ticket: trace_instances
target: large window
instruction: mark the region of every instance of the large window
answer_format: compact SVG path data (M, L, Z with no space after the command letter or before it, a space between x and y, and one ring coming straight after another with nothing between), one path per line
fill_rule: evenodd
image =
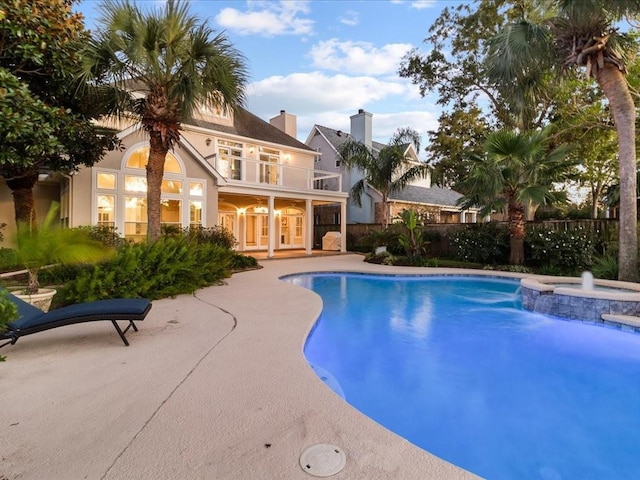
M259 177L260 183L274 184L278 184L278 165L280 162L280 152L272 149L261 147L259 157L260 161L259 172Z
M133 149L123 162L122 171L94 169L95 202L94 219L95 224L103 226L114 227L127 238L142 240L147 236L147 182L145 168L147 163L149 150L148 145ZM182 163L173 153L169 152L165 162L165 173L161 186L161 221L164 231L177 230L190 226L204 226L206 200L205 191L205 180L187 178Z
M97 225L102 227L115 228L115 195L97 195L97 209L98 207Z
M242 168L243 144L224 140L218 140L218 154L222 172L225 177L237 180L242 180Z

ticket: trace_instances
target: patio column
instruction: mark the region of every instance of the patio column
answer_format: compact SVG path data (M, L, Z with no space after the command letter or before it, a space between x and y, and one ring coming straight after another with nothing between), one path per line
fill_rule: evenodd
M306 255L311 255L314 239L314 214L313 207L311 199L306 199L305 205L306 215L306 224L305 226L306 230L305 235L305 251Z
M274 197L269 195L268 200L268 223L269 227L268 229L269 233L268 238L268 245L267 258L274 258L274 250L276 238L276 228L274 205Z
M346 200L340 203L340 222L341 244L341 252L346 254L347 234L346 221L347 211L347 207Z

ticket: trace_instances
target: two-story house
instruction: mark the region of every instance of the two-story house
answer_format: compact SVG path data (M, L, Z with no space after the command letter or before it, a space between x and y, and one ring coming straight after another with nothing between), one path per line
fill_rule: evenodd
M341 163L338 151L339 146L350 139L361 142L375 153L386 145L372 140L372 114L361 109L356 114L350 117L350 133L315 124L304 143L320 154L316 159L316 168L341 175L342 190L348 193L356 182L363 178L363 171L346 169ZM404 189L389 195L390 218L398 217L404 209L415 209L431 223L468 223L477 221L477 210L463 210L456 204L461 194L452 190L431 185L431 177L427 174L427 178L418 179ZM361 207L349 202L347 208L347 223L381 223L382 215L382 195L376 190L368 185L361 199ZM336 205L316 208L317 223L339 223L340 218ZM408 144L404 155L411 162L419 162L418 153L413 144ZM330 189L336 189L339 182L335 177L323 180L323 186Z
M326 204L338 205L345 211L348 196L341 188L339 174L319 171L315 163L316 152L295 138L296 117L283 111L267 123L243 108L231 113L202 111L190 121L182 125L181 139L172 152L167 155L162 186L161 219L164 228L206 227L222 225L232 231L238 242L238 250L246 252L261 250L271 257L277 249L304 249L310 255L313 247L313 211L315 206ZM71 175L52 174L44 175L34 191L37 201L37 211L41 218L53 199L60 201L62 219L67 226L100 225L112 227L125 238L143 239L147 232L146 191L147 187L145 167L149 150L148 139L138 126L119 120L118 127L124 150L109 152L101 161L90 168L83 168ZM11 193L6 185L0 185L0 223L14 224ZM336 180L334 189L317 188L323 180ZM345 235L347 225L343 222L340 229Z

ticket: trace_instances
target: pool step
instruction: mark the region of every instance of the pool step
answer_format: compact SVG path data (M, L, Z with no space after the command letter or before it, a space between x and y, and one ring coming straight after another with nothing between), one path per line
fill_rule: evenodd
M601 318L605 321L607 321L624 324L636 328L640 328L640 317L631 315L613 314L602 313Z

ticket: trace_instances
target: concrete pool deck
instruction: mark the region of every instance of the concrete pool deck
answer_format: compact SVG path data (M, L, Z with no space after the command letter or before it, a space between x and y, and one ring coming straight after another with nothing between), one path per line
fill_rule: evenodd
M346 453L346 467L334 479L465 479L478 478L418 448L364 416L335 395L308 367L302 352L304 342L323 305L315 293L277 279L282 275L301 272L340 271L395 273L467 273L460 270L385 267L364 263L359 255L332 256L262 261L263 269L235 274L224 285L209 287L190 295L157 301L138 332L129 332L130 347L125 347L109 322L69 326L22 338L17 344L0 350L8 361L0 364L0 480L149 479L316 479L301 469L298 458L307 447L321 442L336 445Z

